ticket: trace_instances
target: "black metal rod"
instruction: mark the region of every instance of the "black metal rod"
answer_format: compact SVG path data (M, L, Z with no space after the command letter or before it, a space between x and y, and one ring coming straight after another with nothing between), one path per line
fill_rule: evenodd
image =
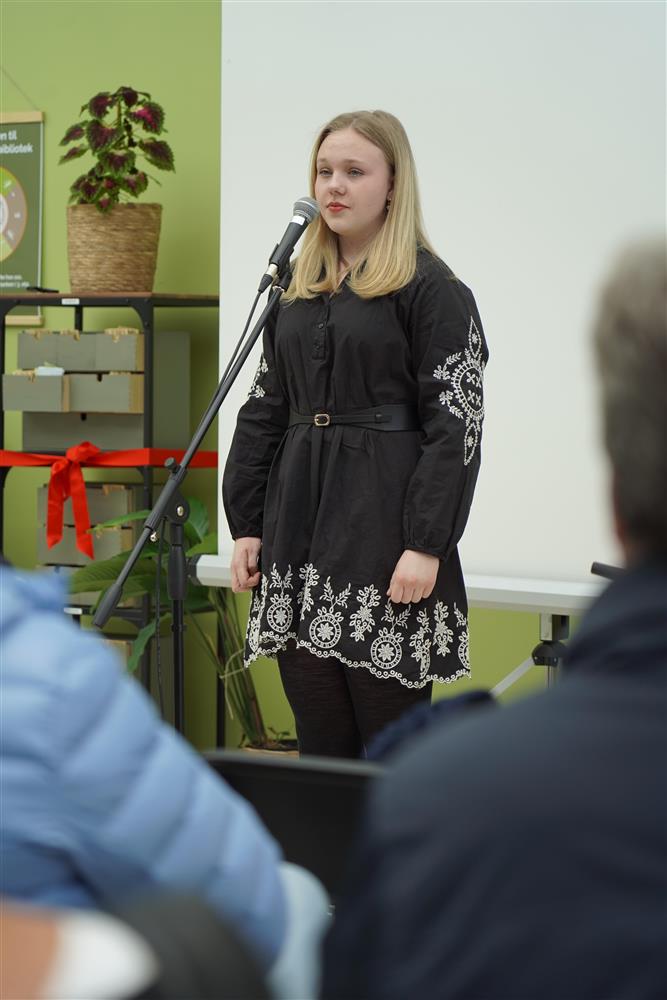
M174 656L174 725L179 732L183 732L185 719L184 686L184 634L185 630L184 619L184 603L187 587L186 557L184 547L184 532L183 523L188 517L185 509L182 521L171 523L170 539L171 543L168 562L168 590L172 605L172 636Z
M623 568L598 562L593 562L591 566L591 573L610 580L616 579L623 575L625 571Z
M140 535L129 557L115 582L106 592L93 618L93 625L101 629L110 617L121 597L124 585L150 537L156 533L163 518L170 520L172 525L181 519L176 513L177 506L184 503L178 492L187 473L189 464L199 447L270 316L284 292L287 283L283 275L282 283L274 286L267 303L258 320L246 340L228 374L220 382L179 465L174 459L168 459L165 464L170 470L170 474L145 522ZM174 600L172 614L172 627L174 644L175 698L175 727L182 732L184 711L183 696L183 601ZM185 556L183 551L183 568L177 571L186 580Z

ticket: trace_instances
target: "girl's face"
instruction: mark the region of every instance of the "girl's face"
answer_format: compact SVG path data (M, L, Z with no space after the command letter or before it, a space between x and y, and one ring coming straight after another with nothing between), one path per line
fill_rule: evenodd
M329 134L318 149L315 194L323 219L329 228L347 243L360 246L368 242L383 225L386 215L386 205L393 188L391 172L383 152L353 128L349 127Z

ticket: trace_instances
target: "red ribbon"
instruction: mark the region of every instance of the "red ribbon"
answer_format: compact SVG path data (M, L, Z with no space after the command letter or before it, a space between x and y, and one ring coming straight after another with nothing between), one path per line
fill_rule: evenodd
M0 466L19 467L52 465L48 492L47 517L47 544L50 549L62 539L64 502L71 496L76 534L76 548L92 559L94 555L92 539L82 466L103 467L127 467L163 465L168 457L173 457L178 463L186 452L179 450L147 448L108 452L103 452L90 442L84 442L68 449L64 456L46 454L8 451L0 449ZM210 451L196 452L189 467L216 467L218 453Z
M49 549L61 541L63 533L63 511L64 501L71 496L76 534L76 547L85 555L94 558L93 539L89 532L90 521L81 463L100 453L100 449L88 442L67 449L65 456L56 460L52 466L48 492L47 515L47 544Z

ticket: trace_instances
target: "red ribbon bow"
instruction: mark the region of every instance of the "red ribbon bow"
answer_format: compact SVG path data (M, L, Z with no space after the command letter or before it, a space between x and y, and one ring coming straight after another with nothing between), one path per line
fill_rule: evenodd
M181 449L144 448L104 452L90 442L83 442L68 449L63 457L47 454L19 452L0 449L0 467L52 466L48 493L47 516L47 542L49 549L61 540L63 532L63 509L65 500L71 496L76 530L76 546L82 552L93 559L93 538L89 531L90 522L83 476L80 466L135 468L139 466L162 466L170 456L179 462L185 453ZM217 453L213 451L202 451L195 454L189 464L191 468L214 468L217 464Z
M91 457L99 454L101 450L90 442L84 442L67 450L64 457L59 458L53 463L48 490L47 517L47 544L50 549L61 541L63 533L63 510L65 500L71 496L76 534L76 547L85 555L94 559L93 540L89 530L91 526L86 496L85 483L80 463L86 463Z

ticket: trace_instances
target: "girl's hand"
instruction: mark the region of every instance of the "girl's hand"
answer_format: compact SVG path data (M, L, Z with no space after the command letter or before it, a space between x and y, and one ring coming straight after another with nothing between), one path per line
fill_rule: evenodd
M439 565L439 559L435 556L409 549L404 551L397 564L392 576L387 595L393 603L415 603L430 596L435 586Z
M261 539L254 537L242 537L235 540L231 564L232 591L237 593L249 590L258 585L261 577L258 564L258 558L261 547Z

